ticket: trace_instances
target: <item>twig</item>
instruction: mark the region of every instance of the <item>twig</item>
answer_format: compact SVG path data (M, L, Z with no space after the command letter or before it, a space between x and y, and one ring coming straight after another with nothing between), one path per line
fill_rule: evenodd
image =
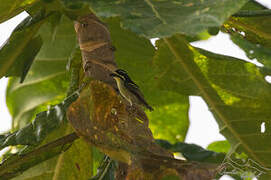
M109 159L107 163L106 161L106 165L102 172L102 173L99 179L97 180L102 180L104 177L108 170L110 165L111 165L112 160L108 157Z
M100 162L100 166L98 168L98 172L95 176L90 179L91 180L102 180L108 171L110 166L111 165L113 161L112 160L109 156L105 155L101 163Z

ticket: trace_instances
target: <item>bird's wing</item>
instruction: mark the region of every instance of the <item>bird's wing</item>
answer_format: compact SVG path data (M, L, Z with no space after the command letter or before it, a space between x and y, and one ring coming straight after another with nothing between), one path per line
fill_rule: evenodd
M139 89L139 86L133 82L131 81L132 82L127 82L128 86L131 87L136 88L134 89Z
M144 96L140 89L139 90L139 86L138 86L134 83L128 82L124 84L126 88L136 96L142 104L144 104L148 109L153 110L153 108L148 104L144 98Z

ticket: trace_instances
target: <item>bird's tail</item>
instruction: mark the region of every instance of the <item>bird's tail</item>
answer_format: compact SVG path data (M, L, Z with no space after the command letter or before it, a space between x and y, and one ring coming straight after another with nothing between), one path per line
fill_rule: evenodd
M155 110L149 105L150 104L145 103L146 108L150 110L151 111Z

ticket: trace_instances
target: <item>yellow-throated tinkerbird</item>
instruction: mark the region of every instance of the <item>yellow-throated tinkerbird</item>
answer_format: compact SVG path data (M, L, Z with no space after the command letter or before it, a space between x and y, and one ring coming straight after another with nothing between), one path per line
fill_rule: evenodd
M119 69L114 72L115 73L110 74L114 79L116 81L118 89L121 95L122 96L129 102L131 106L135 103L144 106L151 111L154 109L148 104L144 98L144 97L138 86L132 81L127 72L121 69Z

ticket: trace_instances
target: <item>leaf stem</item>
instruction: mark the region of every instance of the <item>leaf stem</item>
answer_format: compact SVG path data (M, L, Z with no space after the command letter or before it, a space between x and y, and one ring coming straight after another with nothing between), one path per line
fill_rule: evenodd
M110 156L109 158L108 156L109 160L110 161L106 162L106 165L102 172L102 173L98 180L102 180L104 177L108 170L110 165L111 165L112 159L111 161Z
M67 135L47 144L44 145L39 148L32 151L23 155L17 154L17 156L12 159L8 159L4 161L4 162L0 164L0 177L7 179L11 178L17 175L18 172L24 171L30 167L34 166L34 165L51 158L60 153L64 152L66 150L62 148L64 147L64 145L71 143L77 139L80 138L75 134L77 133L72 133L68 135ZM46 154L51 154L47 157ZM60 149L55 149L58 148Z
M91 180L102 180L108 171L110 166L111 165L113 161L109 156L105 155L97 170L98 170L97 174L90 179Z
M267 16L271 16L271 9L266 9L262 10L242 10L232 15L234 17L252 17Z

